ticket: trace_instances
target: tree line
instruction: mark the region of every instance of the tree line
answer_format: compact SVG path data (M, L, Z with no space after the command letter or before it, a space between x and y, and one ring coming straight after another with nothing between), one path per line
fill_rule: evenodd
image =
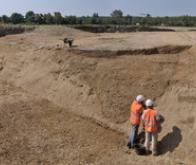
M24 24L39 24L37 25L45 24L49 24L68 25L82 25L91 24L106 25L110 24L117 25L132 25L153 26L159 26L163 25L168 26L188 26L186 27L196 26L196 16L189 16L187 15L175 17L167 17L169 16L161 17L153 17L149 14L145 14L145 16L134 16L128 15L124 16L122 11L120 10L114 10L111 14L110 16L101 16L100 17L98 13L95 13L91 16L83 16L79 17L75 16L64 16L59 12L50 13L44 14L34 13L33 11L29 11L24 15L23 15L19 13L13 13L11 16L3 15L0 18L0 22L3 23Z

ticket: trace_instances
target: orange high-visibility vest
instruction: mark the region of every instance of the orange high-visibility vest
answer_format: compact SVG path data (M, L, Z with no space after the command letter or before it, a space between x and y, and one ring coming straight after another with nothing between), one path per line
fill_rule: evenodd
M156 132L158 128L158 124L159 124L157 120L156 121L157 112L158 114L157 110L153 109L148 109L144 110L142 119L143 119L144 128L146 132Z
M130 108L131 112L130 120L131 124L138 125L140 124L140 121L141 115L143 108L141 104L135 100L134 99L133 103L132 103Z

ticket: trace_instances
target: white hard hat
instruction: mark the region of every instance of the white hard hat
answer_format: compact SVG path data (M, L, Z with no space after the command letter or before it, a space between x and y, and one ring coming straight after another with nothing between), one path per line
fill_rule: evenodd
M139 103L143 103L141 102L145 101L145 97L142 95L138 95L136 98L136 99Z
M145 103L146 107L150 107L154 106L154 102L150 99L148 99L148 101L147 99Z

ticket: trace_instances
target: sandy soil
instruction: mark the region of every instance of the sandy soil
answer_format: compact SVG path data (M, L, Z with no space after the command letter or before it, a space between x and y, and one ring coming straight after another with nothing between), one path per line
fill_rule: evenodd
M1 164L124 164L142 165L146 164L175 165L195 165L196 144L194 140L196 136L195 112L196 90L195 63L196 59L195 52L196 32L127 33L105 34L93 34L62 27L41 27L30 33L8 36L0 38L0 74L1 78L0 85L0 129L1 133L0 160ZM159 138L159 147L160 155L156 157L149 156L139 157L132 151L127 151L126 142L130 125L128 121L129 115L129 106L135 95L141 94L156 100L157 108L165 118ZM83 55L82 50L102 51L133 50L157 48L164 45L184 46L193 46L177 54L168 50L168 54L136 55L126 53L120 56L105 57L89 56ZM67 36L74 37L77 53L64 46L60 39Z

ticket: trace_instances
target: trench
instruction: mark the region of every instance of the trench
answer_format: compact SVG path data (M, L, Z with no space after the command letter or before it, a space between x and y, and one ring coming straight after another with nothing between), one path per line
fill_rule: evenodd
M138 26L122 25L78 25L74 26L70 26L72 27L76 29L77 29L88 32L95 33L114 33L118 32L122 33L129 32L172 32L176 31L174 29L154 27L146 26Z
M173 54L178 54L190 49L193 46L189 45L165 45L167 46L153 47L155 48L137 49L119 50L95 50L79 49L75 48L69 49L69 52L71 52L78 55L82 55L88 57L104 58L108 58L120 56L127 55L156 55Z

